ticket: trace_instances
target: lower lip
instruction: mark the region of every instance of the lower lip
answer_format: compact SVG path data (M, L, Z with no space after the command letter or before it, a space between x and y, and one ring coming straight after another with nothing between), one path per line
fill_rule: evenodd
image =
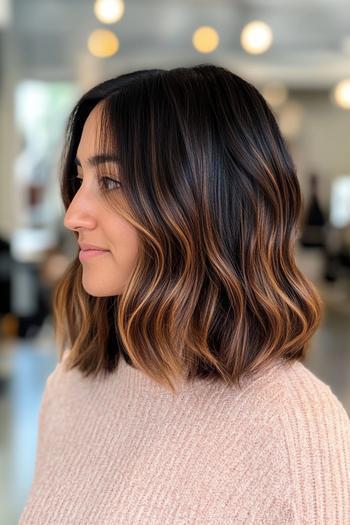
M80 261L84 261L93 257L109 253L109 251L95 250L80 250L79 253L79 259Z

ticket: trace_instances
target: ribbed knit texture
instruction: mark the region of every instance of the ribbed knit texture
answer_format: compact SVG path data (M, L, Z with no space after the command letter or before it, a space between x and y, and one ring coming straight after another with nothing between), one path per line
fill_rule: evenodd
M138 369L134 369L121 359L117 370L107 378L86 378L76 369L66 372L61 361L48 378L40 410L35 472L31 489L18 525L139 525L191 525L195 524L230 525L350 525L350 419L344 407L329 387L298 361L291 365L279 359L254 377L243 379L243 390L200 380L192 384L183 384L177 397L166 391Z

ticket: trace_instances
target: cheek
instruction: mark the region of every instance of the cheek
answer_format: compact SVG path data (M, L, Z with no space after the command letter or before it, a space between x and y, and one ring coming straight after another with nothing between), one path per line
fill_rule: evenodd
M110 228L109 238L112 254L116 262L123 267L128 267L136 261L138 251L139 241L136 229L124 220L116 221L114 217L114 223L113 228Z

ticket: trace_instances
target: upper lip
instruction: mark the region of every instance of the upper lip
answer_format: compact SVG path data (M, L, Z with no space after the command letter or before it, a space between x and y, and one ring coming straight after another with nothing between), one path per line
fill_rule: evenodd
M95 245L84 243L79 242L80 249L84 251L87 250L92 250L109 251L101 247Z

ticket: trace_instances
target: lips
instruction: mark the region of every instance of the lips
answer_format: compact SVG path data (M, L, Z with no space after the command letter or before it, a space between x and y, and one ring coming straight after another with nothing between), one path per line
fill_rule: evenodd
M80 250L79 255L79 260L82 262L86 261L99 256L100 257L107 254L108 253L110 253L109 250L99 250L89 249L87 250Z
M78 243L82 251L103 251L101 252L110 251L102 247L96 245L85 243Z

